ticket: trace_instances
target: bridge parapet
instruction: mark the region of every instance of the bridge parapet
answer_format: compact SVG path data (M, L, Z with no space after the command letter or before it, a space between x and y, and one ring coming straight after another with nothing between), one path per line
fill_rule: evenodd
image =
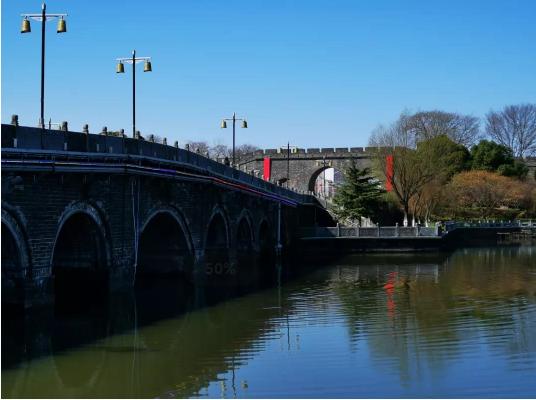
M253 187L285 197L299 203L311 203L315 200L309 195L300 193L264 180L250 174L220 163L200 154L173 146L137 139L107 135L75 132L60 130L53 130L2 124L1 146L3 151L11 148L14 154L29 151L33 153L54 154L60 153L73 155L83 153L94 158L103 157L108 160L114 159L118 156L135 157L143 157L157 161L159 160L196 168L212 174L228 178Z

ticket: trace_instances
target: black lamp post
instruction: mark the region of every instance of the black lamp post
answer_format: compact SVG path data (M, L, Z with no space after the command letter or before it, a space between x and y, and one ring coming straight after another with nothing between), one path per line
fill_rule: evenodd
M144 68L143 72L151 72L152 70L151 57L136 57L136 50L132 50L132 57L126 58L120 58L116 59L118 62L116 70L116 73L124 73L124 63L132 64L132 119L132 126L133 138L136 138L136 88L135 81L136 73L135 64L137 63L144 62Z
M247 120L244 118L236 118L236 114L234 112L232 118L227 118L222 119L220 127L223 129L227 128L227 124L226 121L232 121L233 127L233 141L232 152L232 156L233 168L235 165L235 137L236 121L242 121L241 127L244 128L248 128Z
M287 187L289 187L290 169L290 144L291 143L287 142L287 182Z
M22 22L21 33L31 33L30 19L42 22L41 33L41 87L40 112L39 127L43 128L45 127L44 118L44 89L45 67L45 45L46 23L47 21L55 18L59 18L57 29L57 33L66 33L66 22L64 18L68 14L46 14L46 4L42 3L42 12L39 14L21 14L24 18Z

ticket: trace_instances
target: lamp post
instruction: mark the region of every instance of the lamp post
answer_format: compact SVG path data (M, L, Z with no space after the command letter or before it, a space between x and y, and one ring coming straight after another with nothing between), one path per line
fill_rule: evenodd
M287 142L287 182L287 189L289 186L290 168L290 144L291 143Z
M137 63L144 62L144 68L143 72L151 72L152 70L151 57L136 57L136 50L132 50L132 57L126 58L117 58L118 64L117 63L116 73L124 73L124 63L128 64L132 64L132 119L132 126L133 138L137 137L136 136L136 112L135 114L136 96L135 73L136 71L135 66Z
M325 175L327 162L326 161L325 156L323 156L323 159L322 164L324 168L322 172L323 176L323 197L326 198L326 179Z
M236 118L236 114L234 112L232 118L226 118L222 119L220 127L223 129L227 128L227 124L226 121L232 121L233 127L233 141L232 152L232 156L233 168L235 165L235 137L236 121L242 121L241 128L248 128L247 120L244 118Z
M44 129L45 125L44 118L44 88L45 66L45 44L46 22L55 18L59 18L57 29L57 33L64 33L67 31L65 18L68 14L46 14L46 4L42 3L42 10L40 14L20 14L24 18L22 22L21 33L31 33L30 19L42 22L41 31L41 88L40 111L39 127Z

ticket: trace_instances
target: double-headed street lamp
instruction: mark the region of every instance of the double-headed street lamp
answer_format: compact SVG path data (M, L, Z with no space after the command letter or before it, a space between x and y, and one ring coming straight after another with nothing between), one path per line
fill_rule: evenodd
M144 62L144 68L143 72L151 72L152 70L151 57L136 57L136 52L137 51L133 50L132 57L128 58L117 58L118 64L117 63L116 73L124 73L124 63L132 64L132 89L133 93L132 97L133 119L133 138L137 137L136 136L136 132L135 103L135 71L136 73L135 64L137 63Z
M55 18L60 18L57 27L57 33L64 33L67 31L65 18L68 14L46 14L46 4L42 3L42 12L39 14L20 14L24 18L22 22L21 33L31 33L30 19L42 22L41 33L42 38L41 39L41 99L40 112L39 127L44 128L44 96L45 52L45 32L46 22Z
M234 112L232 118L226 118L222 119L220 127L223 129L227 128L227 121L232 121L233 131L233 141L232 152L232 156L233 168L235 165L235 137L236 121L242 121L241 127L244 128L248 128L247 120L244 118L236 118L236 114Z

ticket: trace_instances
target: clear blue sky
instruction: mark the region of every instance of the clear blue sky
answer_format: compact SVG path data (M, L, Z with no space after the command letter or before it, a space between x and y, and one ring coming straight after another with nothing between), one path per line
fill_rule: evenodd
M130 135L131 119L131 70L122 75L115 74L115 58L128 56L134 47L140 56L153 56L153 72L144 74L140 64L137 71L137 125L143 134L154 133L182 143L189 139L230 144L232 131L219 129L220 119L235 112L248 118L251 129L237 131L237 143L250 142L262 147L275 147L290 142L301 147L337 147L366 145L371 131L379 124L393 121L402 110L440 109L482 116L488 111L509 104L536 102L536 0L431 1L287 0L76 1L72 0L49 0L48 12L68 12L68 34L55 34L55 21L47 30L46 117L57 123L67 119L72 130L80 130L85 122L93 132L105 125L110 129L124 128ZM36 125L39 113L40 24L33 21L31 34L20 35L21 12L40 12L40 2L32 0L3 0L2 5L2 122L9 122L11 114L19 114L22 125Z

